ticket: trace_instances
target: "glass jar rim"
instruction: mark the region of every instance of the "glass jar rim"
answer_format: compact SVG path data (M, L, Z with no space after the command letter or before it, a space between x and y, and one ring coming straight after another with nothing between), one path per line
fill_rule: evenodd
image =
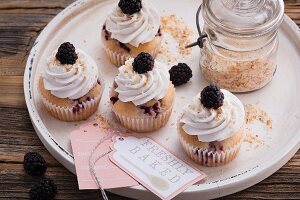
M216 16L211 8L210 3L213 0L203 0L203 9L202 13L205 23L212 29L220 32L226 35L238 37L256 37L261 36L273 31L277 31L280 25L283 20L284 12L284 4L283 0L277 0L279 8L278 10L272 18L264 23L254 27L239 27L224 23L223 21L216 17ZM217 0L221 2L223 0Z

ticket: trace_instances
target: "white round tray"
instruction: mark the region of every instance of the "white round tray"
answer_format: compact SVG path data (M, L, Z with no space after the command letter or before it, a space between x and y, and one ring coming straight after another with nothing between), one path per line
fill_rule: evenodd
M254 104L259 101L262 108L267 111L273 121L273 130L267 131L258 124L256 128L258 137L263 138L265 144L257 148L245 143L236 159L226 166L215 168L198 167L208 175L207 179L200 184L192 186L174 199L209 199L224 196L242 190L259 182L274 173L288 161L300 147L300 39L299 29L286 15L279 31L278 70L272 82L264 88L255 92L237 95L243 102ZM41 104L37 87L37 81L44 66L48 55L63 42L70 41L91 55L96 61L100 69L100 75L105 79L106 87L99 112L113 121L113 117L108 107L108 91L114 77L117 73L117 69L108 62L101 47L100 32L106 16L111 10L116 1L108 0L80 0L72 4L55 17L44 29L34 44L27 62L24 78L24 89L26 102L33 125L40 139L51 154L71 172L75 173L75 169L69 137L71 131L84 122L76 123L67 123L56 120L47 113ZM177 88L177 96L172 117L166 127L150 135L162 142L179 155L185 156L180 148L176 132L176 123L184 105L186 104L207 84L201 75L199 67L199 49L194 47L192 55L185 58L180 62L187 62L193 70L194 76L190 84ZM177 0L172 1L164 0L151 0L162 16L174 14L184 20L186 24L196 32L195 21L195 15L199 2L194 0L187 0L183 1ZM110 190L111 192L136 199L156 199L156 197L141 186L125 188Z

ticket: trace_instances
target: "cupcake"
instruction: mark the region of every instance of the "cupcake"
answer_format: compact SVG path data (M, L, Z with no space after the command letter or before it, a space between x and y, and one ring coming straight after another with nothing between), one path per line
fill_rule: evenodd
M112 109L120 123L129 130L137 132L149 132L157 130L164 126L168 121L172 112L172 108L175 94L175 89L169 78L170 78L167 68L164 64L154 60L150 54L142 52L135 59L131 58L124 65L119 68L119 73L116 78L110 95Z
M131 57L135 57L142 52L146 52L150 54L155 58L161 45L162 37L162 33L160 27L160 18L157 11L149 1L145 0L120 0L119 4L114 9L112 13L108 15L102 29L102 35L103 47L109 58L110 62L119 67L125 64L125 61Z
M42 101L49 113L56 118L63 121L77 121L84 120L91 116L98 108L104 87L103 83L99 80L97 64L95 62L91 57L81 50L77 49L67 41L61 45L58 50L55 50L47 60L47 66L39 81L39 89Z
M239 99L227 90L220 90L217 86L211 85L205 88L201 93L197 95L191 103L185 107L184 112L179 122L178 129L180 141L185 152L192 160L202 165L211 167L224 165L234 159L238 153L242 144L244 135L243 133L243 129L245 117L245 113L243 105Z

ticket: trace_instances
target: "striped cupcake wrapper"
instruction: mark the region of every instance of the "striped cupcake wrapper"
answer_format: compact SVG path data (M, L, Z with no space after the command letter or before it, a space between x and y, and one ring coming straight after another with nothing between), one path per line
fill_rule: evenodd
M105 84L103 79L99 77L99 78L101 85L101 90L99 95L88 101L83 102L75 108L73 106L68 107L64 107L58 106L52 103L45 98L41 95L41 99L44 105L50 114L54 117L60 120L68 122L79 121L88 119L88 118L96 112L99 106L103 92L105 88Z
M224 165L233 160L237 155L240 149L243 142L243 138L233 146L229 149L225 151L212 151L207 148L201 148L193 146L189 144L181 137L180 138L180 142L186 154L195 162L204 166L211 167L215 167Z

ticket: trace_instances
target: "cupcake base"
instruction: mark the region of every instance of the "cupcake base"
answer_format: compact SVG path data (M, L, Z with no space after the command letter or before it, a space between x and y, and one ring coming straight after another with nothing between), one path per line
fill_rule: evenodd
M71 107L73 108L68 107L66 108L55 105L51 103L45 98L41 98L44 105L49 113L54 117L62 121L70 122L77 121L85 120L87 119L96 112L101 100L100 96L96 98L86 102L82 102L78 107Z
M116 117L121 124L126 128L132 131L142 133L146 132L150 132L155 131L165 126L167 123L171 115L172 111L172 106L171 108L164 112L159 114L157 117L132 117L126 116L119 114L116 112L114 112Z
M99 80L97 84L84 96L77 100L73 100L66 98L62 99L58 98L51 94L51 92L45 89L44 86L43 78L40 78L39 84L39 88L42 102L49 113L54 117L62 121L71 122L85 120L87 119L96 112L99 106L101 99L104 87L104 82Z
M179 129L180 143L188 157L198 164L209 167L215 167L224 165L228 163L234 159L237 155L240 150L243 140L242 129L232 137L225 140L224 141L207 143L198 141L194 142L189 141L193 138L197 140L197 136L190 136L186 134L182 128L182 124L180 124Z
M166 125L172 113L173 103L175 99L175 90L174 86L170 82L168 91L165 97L159 101L160 106L160 110L157 116L151 116L145 113L141 108L136 106L131 102L126 103L122 102L118 99L118 93L115 92L116 85L114 84L110 92L112 110L120 123L126 128L132 131L141 133L146 132L150 132L155 131L161 128ZM146 107L151 107L158 101L152 100L147 103L143 105Z

